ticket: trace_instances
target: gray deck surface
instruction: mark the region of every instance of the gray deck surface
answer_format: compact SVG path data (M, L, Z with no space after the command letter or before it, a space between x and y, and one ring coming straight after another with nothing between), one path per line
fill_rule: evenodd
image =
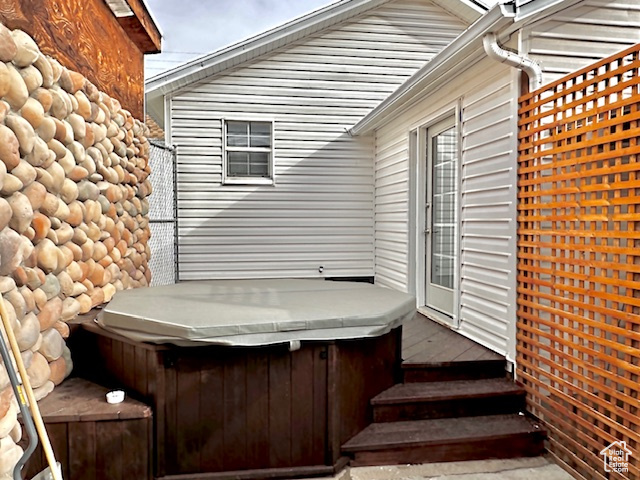
M476 361L481 360L500 360L505 358L446 327L425 317L418 312L411 320L404 323L403 331L402 348L403 359L405 363L430 363Z

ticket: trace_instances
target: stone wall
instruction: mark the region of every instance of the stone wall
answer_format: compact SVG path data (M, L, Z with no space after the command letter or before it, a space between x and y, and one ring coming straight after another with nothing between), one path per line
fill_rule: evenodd
M149 256L148 196L151 192L148 161L149 144L146 138L144 125L121 107L118 101L101 92L80 74L62 67L58 61L42 54L33 40L21 30L10 31L0 24L0 288L37 397L44 397L69 374L72 366L65 340L69 333L68 321L98 305L110 300L117 290L149 285L150 277L147 261ZM22 434L16 419L17 407L5 369L0 368L0 479L11 478L11 471L22 451L16 444Z

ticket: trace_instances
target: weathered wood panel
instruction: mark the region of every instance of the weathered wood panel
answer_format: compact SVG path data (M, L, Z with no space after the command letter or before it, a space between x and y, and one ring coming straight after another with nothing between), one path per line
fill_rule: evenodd
M103 0L87 0L80 2L73 0L0 0L0 22L12 29L19 28L31 35L38 44L42 52L55 58L66 67L80 72L98 87L116 99L138 119L143 119L144 73L143 53L121 26L107 5Z
M640 460L636 454L640 440L638 413L640 340L640 258L639 254L640 184L640 46L635 46L578 71L520 99L519 170L518 377L526 386L528 409L546 423L549 432L551 452L582 478L605 478L600 451L613 442L623 442L634 452L620 471L605 474L609 479L640 478Z

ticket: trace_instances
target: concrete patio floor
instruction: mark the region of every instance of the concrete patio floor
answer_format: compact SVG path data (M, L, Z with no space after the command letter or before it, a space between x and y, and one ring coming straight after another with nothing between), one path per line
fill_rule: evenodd
M349 467L333 477L329 477L325 480L529 480L535 478L547 480L570 480L574 478L560 467L544 457L512 459L438 463L418 465L385 466L377 467Z

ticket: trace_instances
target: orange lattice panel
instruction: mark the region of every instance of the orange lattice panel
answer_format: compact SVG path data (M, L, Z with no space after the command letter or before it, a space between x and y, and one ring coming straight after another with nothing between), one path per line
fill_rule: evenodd
M640 450L639 385L640 365L640 158L640 45L521 97L519 116L519 169L518 376L527 388L529 410L546 424L549 432L549 448L559 461L584 478L640 478ZM614 441L624 441L633 454L629 459L627 471L606 473L600 451Z

